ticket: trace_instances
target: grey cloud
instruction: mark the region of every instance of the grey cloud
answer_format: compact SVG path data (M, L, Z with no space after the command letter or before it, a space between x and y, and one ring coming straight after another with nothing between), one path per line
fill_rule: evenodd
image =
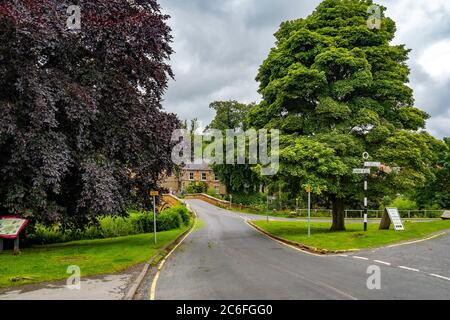
M169 23L173 30L174 40L173 46L176 52L171 58L176 80L171 81L163 104L168 111L177 113L181 119L190 119L197 117L207 125L212 118L214 113L208 108L209 103L215 100L225 100L232 99L244 102L259 101L260 97L257 91L258 83L254 80L260 65L275 42L273 35L281 22L308 16L320 2L320 0L301 1L292 0L160 0L163 12L172 16ZM411 85L415 91L416 105L429 113L432 117L427 125L430 132L439 137L450 136L450 126L445 126L441 123L448 118L450 124L449 109L449 93L450 83L433 83L428 75L416 61L427 47L437 41L448 38L450 34L449 13L438 12L425 26L411 26L415 21L405 21L403 14L404 7L413 1L422 0L400 0L394 3L384 0L378 1L389 9L388 15L402 23L398 24L400 37L394 41L398 43L405 43L407 47L412 49L409 64L412 70Z

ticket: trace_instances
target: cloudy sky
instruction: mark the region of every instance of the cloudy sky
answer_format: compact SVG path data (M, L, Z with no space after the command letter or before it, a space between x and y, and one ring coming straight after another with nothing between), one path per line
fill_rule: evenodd
M173 30L175 52L171 61L176 79L170 83L165 99L164 106L167 110L178 114L181 119L191 119L196 117L206 126L214 115L208 107L210 102L217 100L236 100L247 103L260 100L260 96L257 92L258 83L254 80L259 66L269 53L270 48L274 46L274 33L282 21L307 17L321 1L317 0L159 0L164 12L172 16L169 23ZM378 0L377 3L388 7L387 15L396 20L398 31L394 43L404 43L412 50L409 62L411 69L411 85L415 92L416 106L428 112L431 116L427 126L428 131L438 137L450 136L450 0Z

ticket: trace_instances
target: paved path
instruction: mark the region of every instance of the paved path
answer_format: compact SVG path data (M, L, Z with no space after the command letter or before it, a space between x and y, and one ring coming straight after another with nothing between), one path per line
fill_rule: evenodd
M0 300L120 300L124 298L134 280L142 269L142 265L140 265L118 274L98 276L81 279L81 284L79 289L69 289L66 285L66 281L58 281L46 283L27 285L14 288L4 289L0 290Z
M244 221L248 216L244 214L232 213L198 200L187 201L204 221L205 227L191 234L168 259L160 273L155 292L155 299L228 299L237 300L260 299L450 299L450 280L429 275L432 271L444 277L448 272L448 236L425 244L369 251L347 256L317 256L299 251L274 241L250 227ZM367 270L370 265L378 265L381 269L381 290L369 290L366 284L368 277ZM412 256L418 257L423 256L422 264L413 264ZM393 264L389 265L373 261L382 259L391 260ZM423 266L428 259L433 260L428 270ZM410 269L399 268L399 266L410 267ZM415 271L415 267L420 267L419 272Z

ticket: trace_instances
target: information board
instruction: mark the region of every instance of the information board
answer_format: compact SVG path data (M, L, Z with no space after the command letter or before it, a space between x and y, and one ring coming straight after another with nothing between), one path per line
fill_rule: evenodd
M21 232L28 222L28 220L27 219L23 219L16 217L0 217L0 238L10 239L14 239L18 237L19 233Z
M389 229L390 223L392 223L396 231L402 231L404 230L404 226L397 208L386 208L380 224L380 229Z

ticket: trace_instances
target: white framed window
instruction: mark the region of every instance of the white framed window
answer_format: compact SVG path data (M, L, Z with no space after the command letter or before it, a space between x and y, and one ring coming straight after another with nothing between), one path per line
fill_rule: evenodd
M193 181L194 179L194 172L189 172L189 180Z
M217 177L216 173L213 173L214 181L219 181L218 176Z
M202 172L201 175L201 179L202 181L206 181L207 179L207 174L204 172Z

